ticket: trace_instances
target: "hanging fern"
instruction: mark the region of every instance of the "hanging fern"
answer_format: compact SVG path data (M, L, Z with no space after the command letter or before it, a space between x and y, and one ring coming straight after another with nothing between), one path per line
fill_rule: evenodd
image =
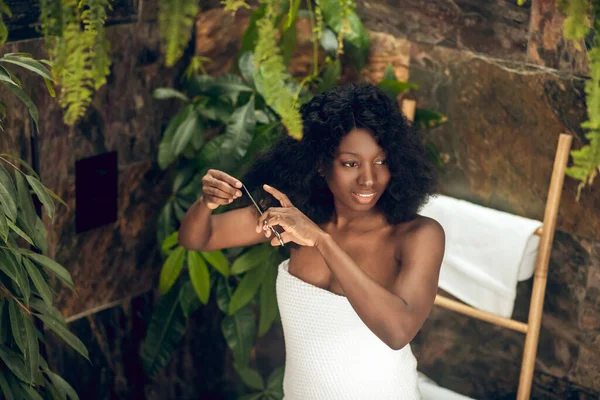
M339 0L340 6L341 26L337 37L338 45L338 49L336 53L336 58L337 58L344 53L344 42L343 40L345 35L352 32L351 28L350 19L350 15L354 12L355 6L354 0Z
M84 34L90 36L89 41L93 44L91 50L91 61L94 89L97 90L105 84L107 76L110 74L110 68L111 62L109 57L110 49L110 42L106 40L104 27L106 19L106 10L111 9L110 0L81 0L79 7L81 14L81 18L84 28Z
M597 34L600 30L600 1L593 1L591 6L588 0L572 0L567 4L562 5L568 15L564 23L564 34L567 39L578 41L585 38L589 31L589 24L588 11L591 7L591 14L595 33L592 46L587 55L590 73L590 77L585 86L588 120L580 125L590 131L584 135L590 142L580 149L571 151L574 165L566 169L566 174L581 181L578 187L577 200L579 200L582 190L587 184L591 185L597 175L600 168L600 39Z
M165 64L170 67L174 65L180 58L191 37L191 32L194 21L199 11L198 0L161 0L159 8L159 24L160 32L165 48Z
M275 39L280 35L274 23L280 12L280 2L276 0L261 0L261 4L265 4L265 15L256 23L258 30L258 36L254 58L257 71L256 84L268 105L274 109L279 115L290 136L298 139L302 138L302 122L296 98L286 83L289 77L279 48Z
M94 92L104 85L110 72L109 43L105 38L106 9L110 9L110 0L83 0L79 2L74 0L41 0L40 7L41 32L46 38L47 49L51 59L53 76L61 89L59 103L65 112L64 117L65 123L72 126L77 120L83 116L92 99Z

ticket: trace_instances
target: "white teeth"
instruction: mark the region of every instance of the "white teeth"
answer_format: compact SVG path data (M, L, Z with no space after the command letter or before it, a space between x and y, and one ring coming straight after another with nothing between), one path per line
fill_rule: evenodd
M356 194L360 197L367 198L374 196L374 193L370 194L358 194L358 193Z

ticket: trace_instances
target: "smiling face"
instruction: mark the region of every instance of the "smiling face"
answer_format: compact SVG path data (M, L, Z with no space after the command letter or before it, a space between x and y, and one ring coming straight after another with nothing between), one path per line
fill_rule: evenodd
M387 187L390 180L390 173L386 161L386 154L369 131L361 128L355 128L342 138L334 156L332 165L326 176L327 183L334 196L337 209L341 205L355 211L364 211L372 209Z

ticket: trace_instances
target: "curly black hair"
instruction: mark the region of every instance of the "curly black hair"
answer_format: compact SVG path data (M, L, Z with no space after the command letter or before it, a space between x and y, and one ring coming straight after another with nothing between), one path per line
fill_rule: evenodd
M334 213L333 196L324 178L318 171L319 167L331 168L335 152L342 138L355 127L370 130L379 146L386 152L386 158L391 177L388 186L375 206L384 214L388 224L396 224L413 219L419 210L436 191L437 178L436 169L428 157L419 134L409 123L398 107L398 102L376 86L368 83L355 83L336 87L314 97L300 108L303 121L303 138L299 141L286 135L255 159L245 174L242 180L264 209L272 206L279 207L279 202L261 188L264 183L276 188L287 195L295 206L317 224L329 221ZM245 205L248 201L247 196L243 196L239 205Z

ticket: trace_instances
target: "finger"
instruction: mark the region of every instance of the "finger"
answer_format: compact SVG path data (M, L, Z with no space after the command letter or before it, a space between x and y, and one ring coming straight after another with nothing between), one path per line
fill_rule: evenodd
M219 189L209 186L205 187L203 187L203 192L208 195L229 200L233 200L234 196Z
M264 226L264 221L269 217L270 213L270 209L269 209L266 211L258 218L256 227L255 229L257 233L261 232Z
M280 236L284 244L291 242L293 237L289 232L285 232L280 234ZM277 237L276 236L271 239L270 244L273 246L281 246L281 243Z
M237 179L224 172L219 170L214 170L212 169L207 172L213 177L222 180L230 184L235 187L240 188L242 187L242 182Z
M265 184L266 185L263 185L264 190L271 194L280 202L283 207L293 207L293 205L289 199L285 194L274 188L270 186Z
M267 225L270 225L264 221L266 221L270 218L285 212L285 210L287 209L283 208L272 207L268 209L258 218L256 229L255 227L257 233L261 231L262 230L268 229Z
M203 183L221 190L227 193L232 197L241 197L242 192L232 187L229 183L222 180L217 179L213 177L209 176Z
M231 203L234 200L232 199L226 199L219 197L209 195L204 197L205 201L206 202L210 203L219 204L223 205Z

